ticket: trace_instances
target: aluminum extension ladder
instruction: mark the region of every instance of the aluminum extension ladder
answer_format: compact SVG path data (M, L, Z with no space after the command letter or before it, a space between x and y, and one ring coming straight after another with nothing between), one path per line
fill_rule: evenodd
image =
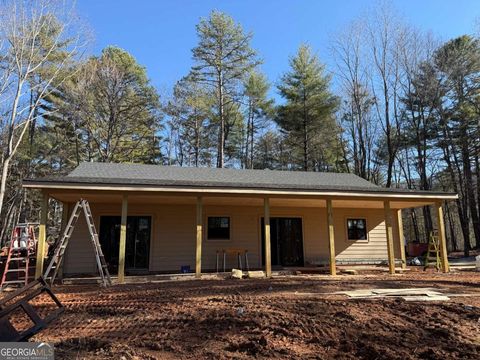
M52 284L54 281L63 262L65 252L77 221L82 211L84 213L95 255L97 265L103 286L111 285L112 284L106 261L100 245L98 234L94 225L94 221L88 201L84 199L81 199L76 203L62 236L56 247L53 255L43 277Z
M28 223L20 223L13 229L4 270L0 283L0 291L4 287L11 284L17 284L23 286L28 284L29 280L33 280L33 278L30 274L30 260L35 258L36 241L35 234L34 224ZM14 264L17 266L12 266Z

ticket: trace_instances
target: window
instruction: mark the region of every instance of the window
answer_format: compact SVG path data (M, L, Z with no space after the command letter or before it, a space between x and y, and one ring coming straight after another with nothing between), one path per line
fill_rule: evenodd
M207 236L209 240L230 240L230 217L208 217L208 227Z
M367 232L366 219L347 219L347 226L348 240L367 240Z

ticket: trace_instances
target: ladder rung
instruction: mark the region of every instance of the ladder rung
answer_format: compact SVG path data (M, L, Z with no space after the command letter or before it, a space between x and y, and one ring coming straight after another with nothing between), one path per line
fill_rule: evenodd
M7 284L19 283L24 284L26 279L22 279L20 280L14 280L4 281L2 284L2 285Z
M12 272L27 272L27 270L25 269L9 269L5 272L7 273Z

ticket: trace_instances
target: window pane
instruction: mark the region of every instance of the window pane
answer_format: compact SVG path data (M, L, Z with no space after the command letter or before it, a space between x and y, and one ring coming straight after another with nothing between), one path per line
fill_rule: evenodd
M229 240L230 238L230 217L208 217L208 224L207 235L208 239Z
M351 240L366 240L367 238L366 219L347 219L347 227L348 239Z

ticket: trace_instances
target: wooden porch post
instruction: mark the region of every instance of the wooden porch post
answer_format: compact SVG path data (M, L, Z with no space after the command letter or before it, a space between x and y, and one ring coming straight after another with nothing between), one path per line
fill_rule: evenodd
M393 230L392 226L391 215L390 202L387 200L385 200L384 203L385 224L386 230L387 248L388 256L389 274L395 274L395 260L394 256L393 235Z
M195 278L201 278L201 268L202 248L203 228L202 205L202 197L197 197L196 210L196 259Z
M403 227L402 210L398 208L397 213L398 234L399 239L400 251L401 261L401 265L402 269L406 269L406 262L405 245Z
M446 273L449 272L449 267L447 249L445 229L442 204L441 202L435 202L435 208L437 217L438 229L438 233L440 245L441 259L442 270Z
M266 277L271 277L271 248L270 225L270 211L269 198L264 198L264 223L265 245L265 267Z
M35 275L35 279L36 279L43 275L43 269L45 253L46 233L46 228L48 209L48 202L49 198L48 193L43 192L42 197L40 218L39 231L39 236L37 244L36 263Z
M119 249L118 273L118 283L125 283L125 256L126 246L127 224L128 201L128 197L125 193L122 198L121 222Z
M335 244L334 226L333 209L332 202L331 198L326 200L327 208L327 219L328 229L329 251L329 255L330 275L336 275L336 267Z

